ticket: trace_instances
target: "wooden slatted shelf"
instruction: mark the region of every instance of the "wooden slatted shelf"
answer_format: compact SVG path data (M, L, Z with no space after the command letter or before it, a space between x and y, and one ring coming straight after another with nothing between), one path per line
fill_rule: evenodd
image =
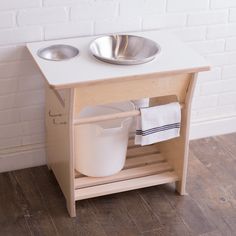
M151 186L165 183L174 182L178 180L178 178L172 167L165 159L163 155L159 153L156 147L152 145L144 147L136 146L132 145L132 139L128 142L130 143L129 147L127 151L127 157L125 165L122 171L114 175L106 177L102 177L98 178L84 176L77 172L74 180L75 192L75 199L80 200L93 197L98 196L140 188L147 186Z
M125 169L120 172L117 174L111 176L100 178L86 177L76 178L75 181L75 189L83 188L98 185L114 182L141 177L151 175L160 172L168 171L172 169L170 165L168 163L164 162L165 163L160 163L143 166L129 169Z
M163 156L158 154L158 151L156 147L149 145L151 146L143 147L137 146L133 146L127 150L127 159L124 168L125 169L132 167L136 167L145 164L143 163L148 164L156 162L164 161L164 160ZM75 178L83 177L83 175L77 171L75 169Z
M114 193L126 191L147 187L178 181L178 177L174 171L170 171L162 173L148 176L137 178L116 182L100 185L95 186L87 188L76 189L75 192L75 200L80 200L95 197Z

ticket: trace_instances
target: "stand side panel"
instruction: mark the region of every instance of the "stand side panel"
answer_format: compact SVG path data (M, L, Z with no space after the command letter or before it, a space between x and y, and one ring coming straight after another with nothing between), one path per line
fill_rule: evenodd
M187 171L188 161L189 139L190 113L191 115L191 103L196 82L197 75L192 74L189 78L189 84L186 91L185 105L182 110L182 114L181 127L180 137L170 140L156 144L159 148L161 152L173 167L178 176L180 181L178 181L176 187L178 192L182 195L186 194L186 189L185 191L186 183Z
M72 146L73 138L72 131L73 133L72 120L73 90L69 89L64 91L64 107L58 96L60 96L58 92L48 87L47 86L46 93L47 100L46 111L46 131L47 149L46 147L48 165L52 170L57 180L66 199L67 203L67 207L70 215L75 217L74 183L74 176L73 157Z

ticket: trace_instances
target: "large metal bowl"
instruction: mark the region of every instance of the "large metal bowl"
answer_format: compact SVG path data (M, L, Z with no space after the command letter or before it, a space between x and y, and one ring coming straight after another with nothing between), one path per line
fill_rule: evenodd
M79 50L76 48L72 46L68 45L54 45L38 50L37 55L41 58L46 60L55 61L61 61L70 59L78 55L79 54Z
M141 64L146 63L154 59L160 51L160 46L155 42L149 39L137 36L131 35L111 35L107 36L103 36L96 39L90 44L90 50L93 55L98 59L102 61L114 64L125 65L130 65Z

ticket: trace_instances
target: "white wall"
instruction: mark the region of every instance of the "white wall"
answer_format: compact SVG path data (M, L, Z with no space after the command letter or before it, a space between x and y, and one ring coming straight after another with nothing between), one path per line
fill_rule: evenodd
M26 167L45 163L44 154L44 124L43 120L44 98L44 93L42 76L32 61L24 46L28 42L86 35L100 34L112 32L129 31L137 31L155 29L168 29L176 34L208 59L213 65L212 71L200 74L193 105L191 137L196 138L236 131L236 0L7 0L0 2L0 171Z

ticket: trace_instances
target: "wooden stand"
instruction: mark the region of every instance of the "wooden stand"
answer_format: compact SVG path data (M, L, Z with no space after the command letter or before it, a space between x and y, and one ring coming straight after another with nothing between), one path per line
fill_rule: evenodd
M175 72L164 75L156 74L119 78L114 80L102 81L92 83L77 85L75 87L61 90L56 90L47 86L46 102L47 156L47 162L50 169L52 169L63 192L67 202L67 207L71 217L76 217L75 201L88 198L119 192L167 183L176 182L176 189L181 195L185 194L188 157L189 125L191 102L196 81L197 70L193 73ZM120 113L113 117L105 116L78 120L78 115L84 107L89 106L144 98L146 97L151 98L151 105L164 104L173 101L179 101L182 105L182 111L181 132L180 137L167 141L148 146L141 147L134 145L133 140L129 140L129 145L127 153L127 160L124 169L119 173L110 177L98 178L87 177L80 174L74 170L75 148L79 148L79 144L74 142L74 131L76 126L85 123L121 117L138 115L138 111L131 113Z

